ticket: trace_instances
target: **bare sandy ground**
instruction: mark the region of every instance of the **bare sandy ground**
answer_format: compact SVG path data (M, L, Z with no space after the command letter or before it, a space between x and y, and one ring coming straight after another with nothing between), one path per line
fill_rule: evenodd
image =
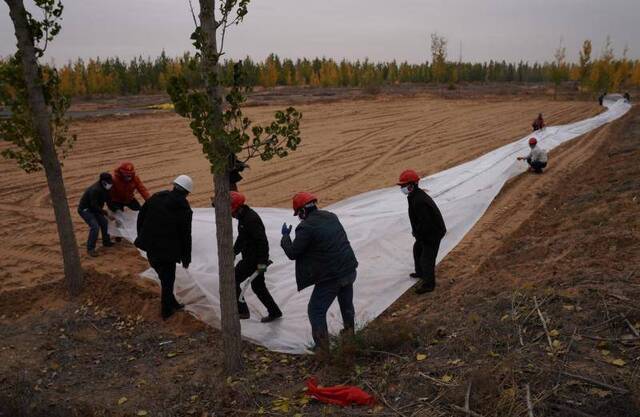
M401 170L412 166L424 176L469 160L526 134L535 115L542 110L549 124L560 124L587 118L600 110L593 103L510 99L506 100L443 100L418 98L382 98L376 100L303 105L298 107L303 113L303 145L287 159L267 162L253 161L240 186L251 205L289 207L290 196L303 189L317 193L321 204L328 204L359 193L392 185ZM132 160L149 189L154 192L165 188L177 174L185 173L194 177L196 190L190 201L194 207L207 206L212 193L211 180L207 164L184 119L170 114L125 118L116 118L77 122L72 126L79 139L73 153L65 162L64 173L79 245L83 248L87 229L75 210L82 191L95 180L99 172L112 170L121 160ZM0 160L0 279L5 290L31 286L59 278L62 270L53 215L43 174L26 175L11 161ZM117 276L140 272L146 265L129 244L122 244L97 259L84 258L84 264ZM265 106L246 110L256 122L267 122L277 107Z

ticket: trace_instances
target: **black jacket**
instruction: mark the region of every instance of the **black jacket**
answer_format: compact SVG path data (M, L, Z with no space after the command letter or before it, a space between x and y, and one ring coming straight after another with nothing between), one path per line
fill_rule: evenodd
M297 226L294 241L287 235L282 237L281 245L288 257L292 260L296 260L296 283L299 291L307 287L321 282L342 278L356 271L358 263L344 229L336 215L327 211L317 210L312 212Z
M153 262L182 262L187 264L191 262L191 251L192 241L191 237L192 211L185 195L174 190L158 192L146 201L139 212L137 222L137 230L138 236L135 242L137 247L147 252L148 259Z
M255 265L262 264L267 264L269 257L269 246L263 222L257 213L252 209L245 205L241 209L238 219L238 236L234 245L234 254L237 255L241 253L244 261Z
M82 211L87 210L95 214L103 214L105 204L110 203L110 196L109 191L102 186L100 180L86 189L81 198L78 207L78 211Z
M422 189L417 188L408 195L408 209L413 235L417 240L425 242L438 242L446 235L446 227L440 211L431 197Z

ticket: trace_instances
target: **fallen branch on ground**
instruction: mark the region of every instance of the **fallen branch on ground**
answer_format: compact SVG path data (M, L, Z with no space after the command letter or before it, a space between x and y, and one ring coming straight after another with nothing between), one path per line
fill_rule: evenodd
M543 326L548 342L551 351L553 351L553 346L550 334L549 333L546 322L539 307L536 296L533 296L534 303L538 314Z
M626 394L630 392L627 389L615 386L602 382L583 376L566 372L562 372L563 375L573 378L577 379L612 390L617 392L621 394Z
M527 383L525 387L526 389L526 397L528 412L529 417L534 417L533 410L533 406L531 401L531 397L530 388L529 384Z

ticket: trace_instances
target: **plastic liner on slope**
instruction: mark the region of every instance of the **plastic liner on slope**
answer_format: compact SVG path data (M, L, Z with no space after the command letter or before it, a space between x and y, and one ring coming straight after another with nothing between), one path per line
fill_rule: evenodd
M412 249L413 241L407 214L407 202L395 186L358 195L326 207L338 215L346 230L360 264L354 290L354 299L357 326L361 327L379 315L416 282L408 276L413 270ZM438 262L454 248L481 217L507 181L527 170L527 163L514 160L517 155L527 155L529 135L517 141L494 150L478 158L422 179L420 186L427 189L442 211L448 231L440 247ZM273 263L267 273L267 285L283 312L283 319L267 324L260 323L260 318L267 313L250 290L245 296L251 312L251 320L242 320L242 335L246 339L275 351L304 354L312 343L311 331L307 316L307 306L311 288L296 292L294 263L288 260L280 247L281 225L294 219L289 209L257 208L265 224ZM192 263L188 271L178 267L176 282L176 295L197 318L213 326L220 327L218 271L214 210L208 209L194 209ZM609 100L604 103L608 109L597 116L571 124L548 127L534 134L543 148L549 150L622 116L631 108L624 100ZM121 215L123 226L115 232L131 241L135 239L136 213L128 212ZM338 307L335 302L328 314L330 333L335 334L343 327ZM155 272L150 268L142 276L158 280Z

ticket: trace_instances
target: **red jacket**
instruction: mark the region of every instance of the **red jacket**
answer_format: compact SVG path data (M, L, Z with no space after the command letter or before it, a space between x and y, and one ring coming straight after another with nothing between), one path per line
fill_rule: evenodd
M150 193L137 175L133 176L132 180L128 182L123 179L118 170L115 170L113 174L113 185L110 191L111 201L119 203L130 203L134 198L134 193L136 189L145 201L149 199Z

